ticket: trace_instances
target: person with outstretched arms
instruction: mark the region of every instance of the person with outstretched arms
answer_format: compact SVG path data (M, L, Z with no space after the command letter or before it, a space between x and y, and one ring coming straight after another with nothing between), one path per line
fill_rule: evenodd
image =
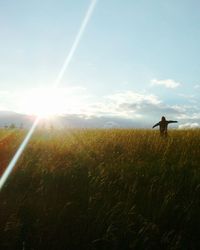
M162 115L161 121L155 124L152 128L154 128L158 126L160 127L160 135L166 137L167 137L168 133L167 135L168 125L168 124L172 123L176 123L179 121L175 121L169 120L170 121L166 120L167 119L163 116Z

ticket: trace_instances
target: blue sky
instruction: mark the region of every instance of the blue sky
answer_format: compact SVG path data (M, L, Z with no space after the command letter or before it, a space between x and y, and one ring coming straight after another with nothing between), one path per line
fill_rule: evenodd
M200 93L200 17L199 12L200 2L196 0L142 0L138 1L128 0L99 0L72 59L61 81L55 102L62 99L60 106L60 113L68 113L78 115L104 117L111 121L116 118L134 120L145 124L155 122L164 114L171 119L178 119L181 127L190 126L194 127L200 125L200 107L199 103ZM26 113L33 112L34 100L40 105L41 100L37 100L37 96L41 96L54 82L66 57L70 50L91 0L77 0L73 1L59 0L28 1L22 0L17 1L9 0L0 2L0 109ZM31 105L27 102L33 97Z

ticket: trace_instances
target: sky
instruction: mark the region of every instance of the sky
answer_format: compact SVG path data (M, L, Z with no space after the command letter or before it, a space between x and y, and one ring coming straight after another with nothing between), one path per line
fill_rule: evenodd
M57 89L51 89L72 46L92 0L42 0L17 0L0 0L0 110L9 110L21 113L30 114L36 113L41 110L45 112L47 105L49 113L64 114L79 116L89 119L105 117L108 123L118 126L120 121L133 122L145 127L158 122L163 114L170 120L177 119L179 128L200 126L200 106L199 102L200 94L200 17L199 12L200 4L199 0L137 0L98 0L90 19L84 31L70 63L63 76Z

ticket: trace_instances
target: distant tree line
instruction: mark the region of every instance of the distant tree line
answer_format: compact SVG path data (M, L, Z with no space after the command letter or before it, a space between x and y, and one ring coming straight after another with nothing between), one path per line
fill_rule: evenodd
M4 127L6 129L17 129L15 128L23 129L24 127L23 123L21 123L18 127L15 123L11 123L10 125L5 124Z

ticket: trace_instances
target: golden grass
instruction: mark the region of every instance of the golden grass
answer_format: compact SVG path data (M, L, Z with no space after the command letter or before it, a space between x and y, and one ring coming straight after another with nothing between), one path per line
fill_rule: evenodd
M170 130L168 139L160 138L158 131L146 130L116 129L101 130L97 129L91 130L36 131L3 190L0 194L1 203L0 208L0 249L62 249L200 249L199 232L200 228L200 130ZM1 151L0 160L4 159L3 170L25 135L24 131L15 130L11 134L10 130L0 130L0 147Z

